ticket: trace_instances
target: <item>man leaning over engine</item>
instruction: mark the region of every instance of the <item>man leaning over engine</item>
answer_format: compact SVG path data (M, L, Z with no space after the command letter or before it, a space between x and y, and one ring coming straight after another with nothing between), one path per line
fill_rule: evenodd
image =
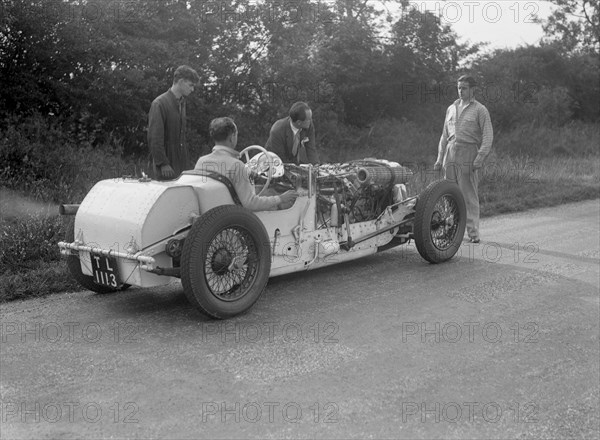
M243 206L248 209L253 211L270 210L281 204L293 203L298 196L296 191L287 191L281 195L271 196L259 196L255 194L254 188L250 182L248 173L243 162L239 158L239 154L235 149L238 138L238 130L233 120L227 117L220 117L212 120L209 126L209 135L215 143L211 153L198 159L194 169L206 172L217 172L228 178L232 183Z

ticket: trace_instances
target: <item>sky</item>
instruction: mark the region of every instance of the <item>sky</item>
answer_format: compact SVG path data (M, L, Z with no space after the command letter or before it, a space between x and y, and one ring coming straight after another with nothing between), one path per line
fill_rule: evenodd
M435 1L411 0L410 7L417 8L422 12L427 10L432 12L441 19L442 24L450 24L460 37L459 42L464 42L468 40L473 43L486 41L490 43L488 49L515 48L520 45L537 44L543 35L542 25L532 21L535 13L539 18L546 19L551 13L555 6L548 1L512 0L482 1L472 0L439 0Z

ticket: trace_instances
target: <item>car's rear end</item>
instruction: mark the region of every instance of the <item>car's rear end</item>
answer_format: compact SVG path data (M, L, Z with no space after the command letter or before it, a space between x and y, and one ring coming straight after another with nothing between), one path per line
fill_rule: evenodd
M196 217L216 203L224 203L222 185L197 176L182 176L177 181L161 182L139 179L115 179L98 182L78 207L62 210L75 215L70 238L58 244L62 253L69 256L71 269L77 269L73 263L74 257L78 260L80 275L74 274L86 288L97 291L116 290L125 285L148 287L167 284L179 276L178 269L181 244ZM219 189L215 193L220 196L218 200L202 196L216 185ZM204 203L198 202L203 197Z

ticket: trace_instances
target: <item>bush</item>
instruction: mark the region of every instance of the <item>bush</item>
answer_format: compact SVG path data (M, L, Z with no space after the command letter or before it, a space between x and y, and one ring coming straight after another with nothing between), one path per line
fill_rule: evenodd
M373 157L395 161L404 164L417 164L436 161L437 153L437 148L441 131L425 130L415 123L407 120L385 119L374 123L367 129L360 129L348 126L326 126L327 141L319 146L326 160L325 161L340 162L368 157ZM443 115L440 115L440 125L443 120Z
M132 163L126 163L121 157L123 152L117 139L113 139L107 144L92 146L91 140L82 140L45 120L38 114L19 123L9 123L0 135L0 182L9 188L26 192L36 199L61 203L80 202L93 184L100 180L132 173L135 169Z
M50 217L42 216L28 216L28 217L9 222L4 222L0 227L0 272L18 272L39 266L40 261L47 262L60 260L60 254L57 243L65 237L65 230L62 219L57 216Z
M61 260L58 242L64 239L66 222L58 216L50 216L32 215L23 218L0 222L0 278L0 302L30 297L43 296L51 293L80 290L80 288L68 271L65 262Z
M535 157L559 156L564 157L583 157L597 154L600 141L600 127L595 124L574 122L561 126L552 126L538 127L533 124L524 124L516 127L510 131L498 133L494 138L493 151L501 155Z

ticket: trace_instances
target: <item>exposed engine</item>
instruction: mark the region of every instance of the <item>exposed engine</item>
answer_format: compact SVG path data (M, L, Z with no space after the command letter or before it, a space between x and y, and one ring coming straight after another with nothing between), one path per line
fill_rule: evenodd
M352 223L372 220L377 218L387 206L400 201L407 196L404 184L408 182L412 175L412 171L395 162L371 159L365 159L348 163L321 165L317 167L317 184L318 198L317 215L318 227L338 226L345 222Z

